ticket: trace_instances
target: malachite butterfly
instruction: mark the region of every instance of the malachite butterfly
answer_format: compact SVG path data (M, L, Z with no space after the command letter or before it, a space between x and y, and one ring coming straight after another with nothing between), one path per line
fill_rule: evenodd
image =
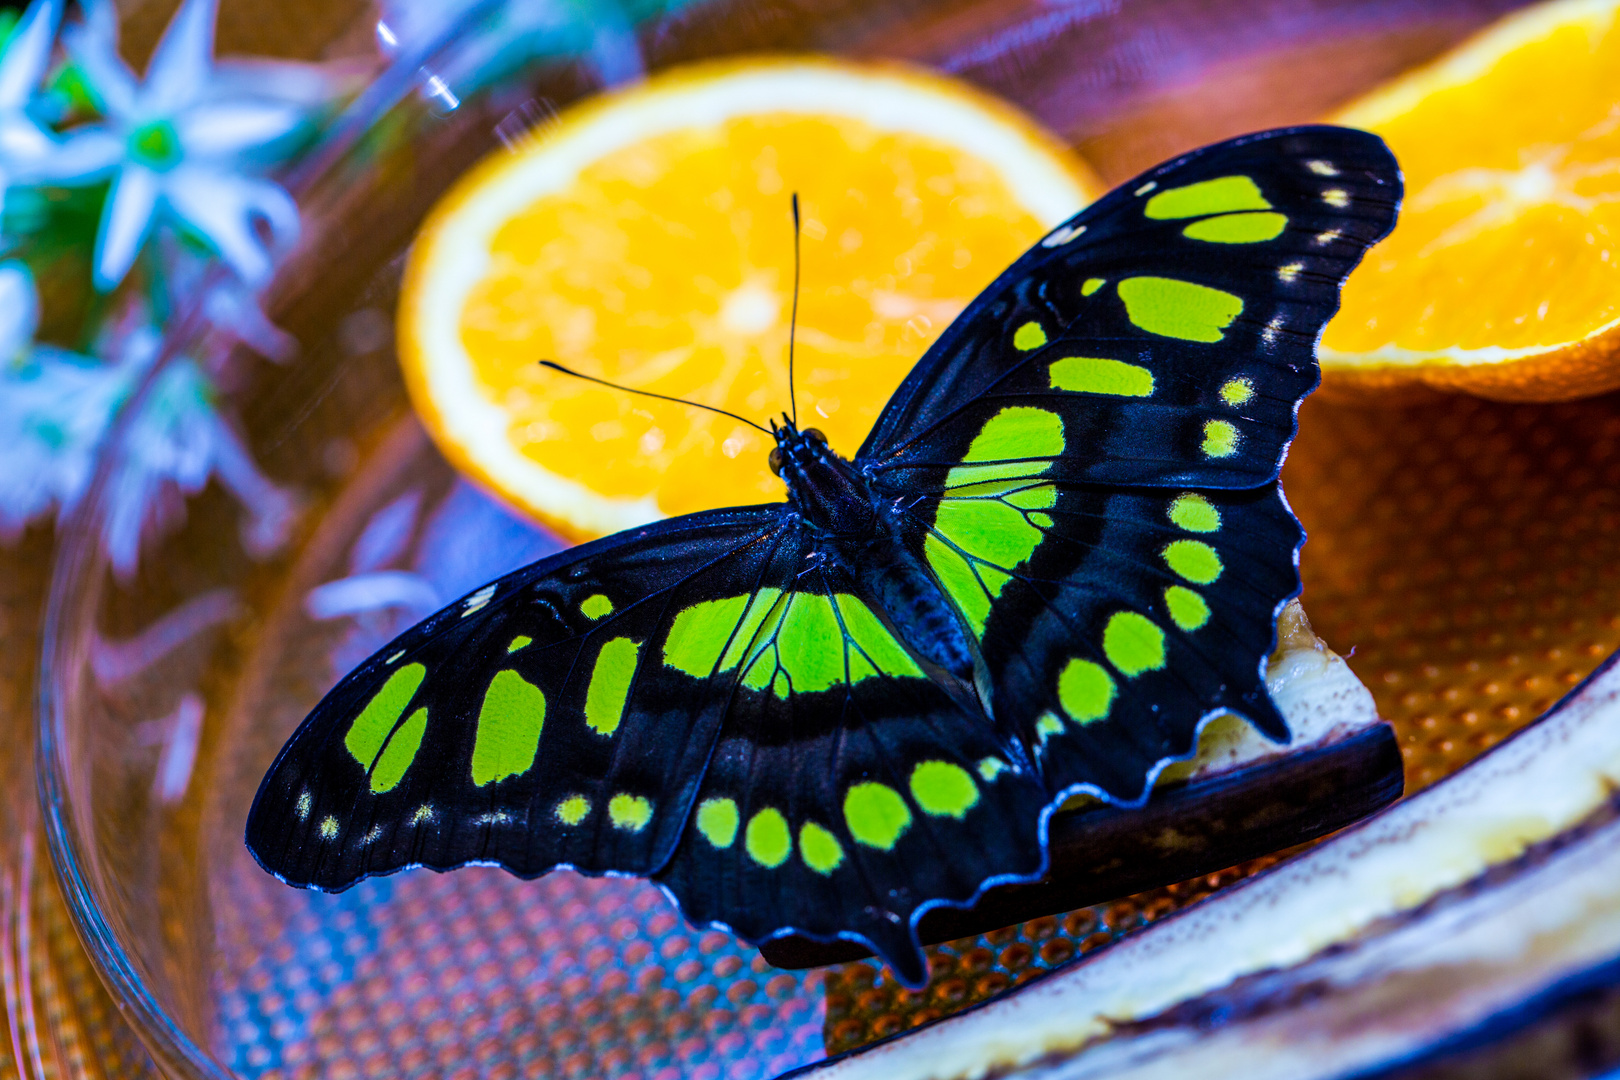
M1116 190L1043 238L976 299L912 370L853 459L839 458L816 432L781 424L773 460L787 488L787 502L691 514L580 546L496 580L410 629L342 680L300 726L266 775L249 816L246 843L266 869L290 884L334 891L399 868L495 863L526 877L559 868L644 875L665 888L693 924L723 926L752 943L788 934L865 943L913 987L927 979L915 925L931 906L968 906L987 888L1044 874L1048 815L1077 792L1139 805L1164 764L1191 754L1202 721L1232 711L1279 741L1289 734L1262 681L1280 607L1298 593L1301 531L1277 483L1300 403L1319 381L1313 350L1351 268L1393 226L1403 186L1396 163L1379 138L1356 130L1304 126L1242 137L1176 158Z

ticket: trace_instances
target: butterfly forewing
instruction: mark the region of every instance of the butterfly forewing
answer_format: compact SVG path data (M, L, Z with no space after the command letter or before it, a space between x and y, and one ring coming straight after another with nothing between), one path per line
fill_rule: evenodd
M1007 448L1034 442L1053 478L1131 486L1253 487L1276 479L1300 401L1318 382L1313 345L1338 305L1339 285L1367 248L1390 230L1401 194L1400 173L1377 137L1341 128L1301 128L1250 136L1195 152L1137 177L1060 227L1012 266L955 321L903 384L858 456L886 490L935 489L997 416Z
M701 668L678 650L671 665L669 641L681 628L681 613L717 595L750 594L766 579L787 574L781 507L700 514L564 553L496 581L407 632L342 681L307 718L266 777L249 818L248 844L268 869L290 882L337 890L365 876L417 864L441 868L488 860L529 876L560 865L650 874L667 860L680 835L733 687L735 674Z

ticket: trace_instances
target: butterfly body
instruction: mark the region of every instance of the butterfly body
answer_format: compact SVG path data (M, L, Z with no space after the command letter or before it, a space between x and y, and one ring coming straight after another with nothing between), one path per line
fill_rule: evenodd
M994 885L1038 879L1047 868L1047 817L1070 796L1084 791L1121 806L1140 806L1164 765L1192 754L1200 727L1214 715L1237 712L1275 740L1288 734L1262 678L1280 607L1300 591L1297 554L1304 537L1276 482L1300 401L1318 381L1313 348L1351 266L1392 226L1401 191L1397 166L1378 138L1343 128L1296 128L1247 136L1172 160L1108 195L1032 247L957 319L903 382L860 450L847 460L790 420L777 426L772 462L786 486L786 502L702 513L622 533L510 573L409 630L342 680L302 724L267 774L248 819L247 844L267 869L293 884L339 890L370 874L491 861L527 877L558 868L645 875L667 889L693 923L722 925L754 943L786 935L859 941L883 956L911 986L927 978L915 926L935 906L968 906Z

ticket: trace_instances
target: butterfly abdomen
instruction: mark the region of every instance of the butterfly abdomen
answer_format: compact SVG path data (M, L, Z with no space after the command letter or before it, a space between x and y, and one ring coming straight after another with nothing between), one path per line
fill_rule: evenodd
M904 550L891 532L884 530L850 556L862 587L875 597L905 640L924 657L959 678L972 681L974 658L962 626L948 601L917 559Z

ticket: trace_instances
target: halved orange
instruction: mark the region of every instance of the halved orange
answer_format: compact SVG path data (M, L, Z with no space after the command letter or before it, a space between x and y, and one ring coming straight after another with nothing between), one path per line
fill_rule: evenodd
M1334 121L1375 131L1389 142L1407 178L1407 199L1395 230L1350 277L1341 311L1325 331L1321 351L1325 391L1428 385L1507 400L1563 400L1620 387L1620 0L1556 0L1508 17L1446 57L1395 81L1343 110Z
M766 466L771 438L728 417L604 388L538 366L543 358L625 385L727 409L760 424L790 408L788 350L794 267L790 194L801 199L803 248L795 365L799 423L823 429L837 450L852 456L898 382L957 313L1029 245L1104 189L1066 148L1007 105L952 81L910 69L779 59L699 65L579 105L513 152L498 152L467 173L429 216L410 255L398 316L401 361L414 403L442 450L456 465L511 502L576 540L707 507L781 499L784 490Z

